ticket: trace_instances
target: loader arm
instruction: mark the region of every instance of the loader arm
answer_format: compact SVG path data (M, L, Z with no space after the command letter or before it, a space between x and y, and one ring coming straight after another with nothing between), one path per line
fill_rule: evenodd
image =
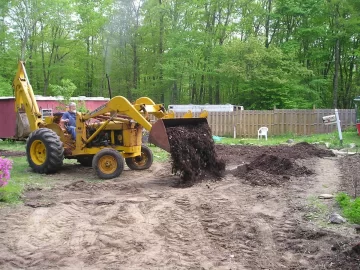
M17 72L15 78L13 82L13 86L15 97L15 112L20 112L18 111L24 109L27 116L30 127L31 132L36 130L41 126L45 126L45 123L44 123L36 101L32 87L29 82L24 63L25 62L19 61L18 66Z
M135 105L131 104L125 97L121 96L116 96L106 103L93 111L87 114L83 114L83 120L85 121L91 118L97 117L102 115L106 113L114 114L115 113L120 114L124 114L130 117L136 122L142 126L148 131L152 130L152 126L143 114L153 114L155 117L160 118L164 117L168 114L165 113L161 104L155 104L151 99L147 98L141 98L137 100ZM141 102L141 104L138 103Z

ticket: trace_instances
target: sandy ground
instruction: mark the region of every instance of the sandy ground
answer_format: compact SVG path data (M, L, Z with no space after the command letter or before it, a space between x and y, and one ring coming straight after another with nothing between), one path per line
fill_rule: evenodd
M328 225L325 220L316 217L318 210L309 202L320 194L336 192L342 182L342 170L336 157L315 157L298 160L298 164L314 171L310 176L292 177L281 185L254 186L241 178L233 176L230 172L239 165L250 161L247 155L227 162L227 173L221 181L205 181L188 188L177 188L179 177L171 175L170 165L163 163L154 163L150 170L142 171L131 171L126 169L118 179L103 181L95 181L92 169L73 165L64 166L61 172L52 176L55 186L50 189L29 189L24 196L24 205L0 208L0 269L6 269L359 269L359 254L348 252L360 239L350 225ZM334 206L334 200L324 202L331 210Z

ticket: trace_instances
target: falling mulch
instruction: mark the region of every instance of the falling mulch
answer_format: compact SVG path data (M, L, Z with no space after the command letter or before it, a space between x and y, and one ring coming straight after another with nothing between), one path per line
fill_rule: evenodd
M169 127L166 129L170 144L170 152L172 160L172 170L174 174L179 173L181 177L183 186L192 186L196 181L200 180L205 176L209 176L209 174L217 178L221 177L225 169L225 162L217 157L215 149L215 144L213 140L210 127L205 123L200 123L191 125L173 127Z
M310 170L304 166L299 166L292 160L285 158L273 155L263 154L255 158L255 160L250 163L239 166L232 172L234 176L243 178L247 181L254 185L264 186L267 185L280 185L290 179L290 176L294 176L296 177L310 175L314 173Z
M14 151L4 150L0 150L0 156L5 157L18 157L25 156L26 154L26 152L20 151Z
M322 149L314 145L304 142L293 145L262 146L236 145L216 145L216 151L219 157L221 157L227 163L232 163L241 161L250 162L258 158L259 155L263 154L267 154L289 159L293 160L298 159L307 159L315 157L321 157L319 158L329 157L333 157L336 155L331 151L326 149Z

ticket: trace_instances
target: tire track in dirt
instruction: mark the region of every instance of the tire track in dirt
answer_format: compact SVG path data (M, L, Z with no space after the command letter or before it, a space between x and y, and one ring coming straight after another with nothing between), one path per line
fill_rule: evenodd
M201 183L186 189L172 188L174 177L163 175L164 170L155 164L155 170L146 172L124 171L124 176L113 181L92 182L80 180L65 182L53 189L38 191L42 196L27 196L41 205L41 201L54 201L53 206L34 208L21 206L0 209L0 242L4 247L0 252L0 268L5 269L173 269L304 269L315 268L316 260L325 254L331 244L326 244L324 252L319 239L329 239L333 236L318 230L313 231L302 218L304 204L309 193L314 191L314 187L321 187L321 175L314 178L293 178L282 187L258 186L251 186L244 180L228 175L222 181ZM322 166L329 165L316 159L309 162ZM153 175L161 171L161 175Z
M234 262L243 265L244 269L261 269L264 267L267 269L282 269L281 265L273 259L281 257L281 254L278 254L272 232L271 222L275 217L271 215L274 202L280 204L276 197L266 196L268 202L268 206L258 207L258 200L259 195L268 194L272 193L269 188L250 188L239 183L221 186L218 193L223 194L222 198L217 198L224 203L214 203L209 206L205 207L206 211L204 217L204 227L207 228L209 235L213 242L220 245L224 253L229 254ZM250 196L250 189L258 191L252 192L253 196ZM254 212L255 207L258 211Z

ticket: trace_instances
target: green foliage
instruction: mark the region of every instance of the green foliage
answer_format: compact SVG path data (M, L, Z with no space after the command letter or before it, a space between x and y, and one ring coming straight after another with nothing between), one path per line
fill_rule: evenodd
M15 157L11 158L14 164L13 169L11 173L11 181L9 181L8 185L4 186L5 187L0 188L0 202L11 203L19 203L21 200L21 196L24 190L27 186L34 185L41 183L43 178L42 176L29 172L28 164L25 157ZM2 149L7 148L6 146L3 148L3 144L0 145Z
M0 202L9 203L15 203L19 202L22 190L21 186L11 183L11 184L5 186L0 188Z
M2 62L0 69L0 95L12 95L11 84L16 71L16 59L26 60L29 78L36 94L48 95L58 91L57 86L64 87L64 78L77 86L72 95L99 96L108 96L105 73L110 76L113 95L123 95L132 101L141 96L149 96L157 102L170 103L236 103L248 109L295 108L310 108L315 104L317 108L332 107L335 99L338 108L353 108L353 98L360 94L360 54L360 15L358 1L280 0L264 1L216 0L171 0L165 1L147 0L137 1L115 0L96 1L74 0L15 1L0 2L0 58ZM335 46L338 39L340 44L338 61L335 61ZM334 77L338 78L338 91L334 92ZM340 65L335 73L335 62Z
M3 96L13 96L13 91L11 85L5 78L0 75L0 97Z
M78 112L85 113L89 111L86 107L85 104L85 102L81 101L76 102L77 106L76 105L76 109Z
M360 224L360 197L356 198L357 199L353 199L347 194L342 192L338 194L337 193L336 199L343 211L343 215L350 221L354 223Z
M68 104L76 89L77 88L75 84L74 84L68 79L62 79L61 81L61 85L50 85L50 88L53 95L58 96L63 96L64 100L65 103Z
M221 64L220 73L227 77L230 81L237 82L240 86L241 90L232 92L231 98L235 103L244 105L248 109L271 109L275 106L278 108L308 108L312 106L313 102L316 98L309 88L302 84L302 80L311 75L311 72L298 63L294 62L294 57L290 54L286 54L277 48L265 48L257 39L252 39L245 42L235 41L230 44L225 49L228 55L227 57L228 61Z

